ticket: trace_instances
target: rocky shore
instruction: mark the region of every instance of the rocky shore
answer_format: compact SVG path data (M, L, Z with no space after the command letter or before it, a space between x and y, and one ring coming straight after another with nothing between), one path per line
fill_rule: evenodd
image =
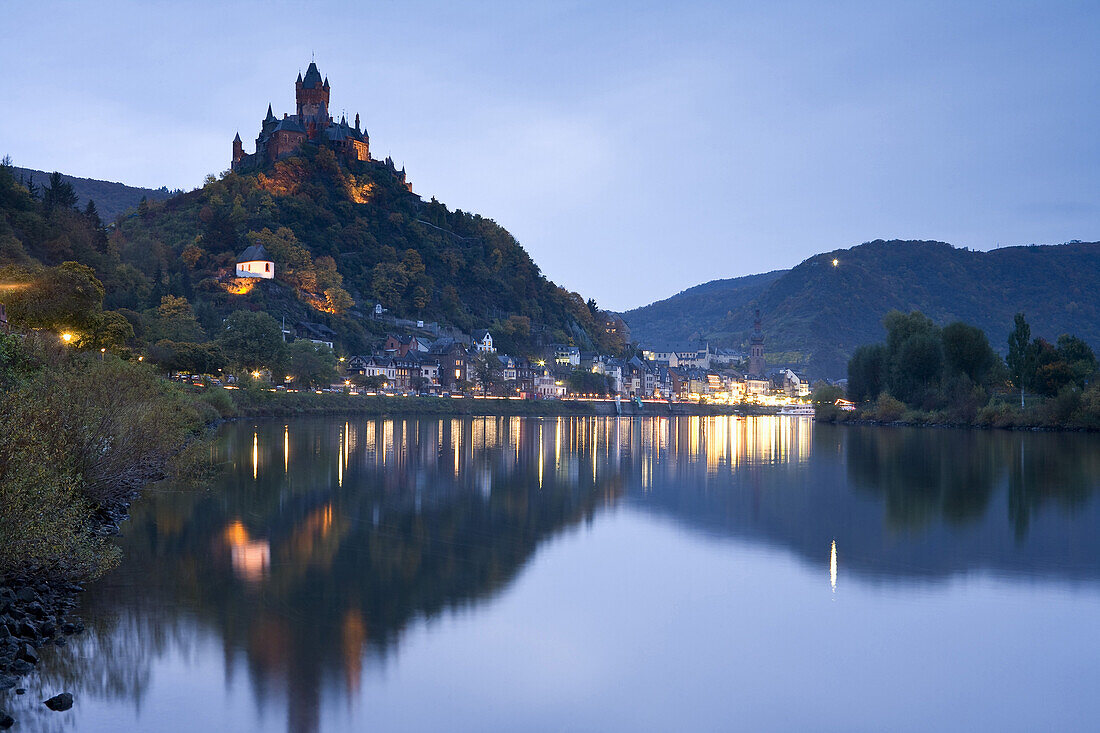
M78 594L84 590L81 584L36 573L16 574L0 579L0 730L11 728L15 721L5 708L3 700L10 695L23 695L26 691L21 685L21 678L33 671L40 659L40 652L50 645L62 646L68 643L68 637L84 632L84 625L77 614ZM120 524L128 518L131 497L98 511L93 532L103 536L118 535ZM41 702L49 709L60 712L72 708L73 695L65 690Z

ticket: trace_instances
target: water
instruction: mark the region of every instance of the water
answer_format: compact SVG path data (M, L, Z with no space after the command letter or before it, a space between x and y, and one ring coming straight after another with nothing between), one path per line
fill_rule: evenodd
M126 561L82 599L89 632L46 657L23 698L5 697L24 730L438 731L1003 730L1091 730L1100 720L1100 505L1100 440L1097 436L820 426L802 418L304 420L227 424L210 456L225 468L205 491L159 485L139 503L121 541ZM74 692L77 705L68 713L49 713L37 702L62 689Z

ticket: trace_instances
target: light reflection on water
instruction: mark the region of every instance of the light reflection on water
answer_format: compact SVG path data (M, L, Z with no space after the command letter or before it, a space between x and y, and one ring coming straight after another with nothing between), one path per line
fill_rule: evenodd
M754 729L784 729L810 709L833 709L832 728L880 728L892 702L899 710L929 673L916 658L954 660L934 668L946 683L965 666L950 654L985 634L992 613L1002 628L1000 663L1047 669L1072 666L1053 649L1097 649L1092 626L1064 619L1094 618L1098 607L1100 443L1094 436L820 427L805 418L491 418L317 419L224 426L214 454L224 468L206 491L162 486L139 503L126 529L124 566L85 595L89 633L48 659L25 700L0 701L36 724L91 730L226 728L300 731L357 729L375 724L398 729L727 729L731 712L705 697L677 711L700 692L723 700L734 677L769 711L753 717L748 701L737 720ZM1002 714L1005 729L1027 721L1011 686L970 674L971 709L911 711L890 728L953 727L980 707L990 721ZM846 688L814 692L749 670L784 669L794 681L816 669L822 636L850 650L830 656L831 676L866 680L886 709L854 704ZM73 713L40 719L30 712L34 697L60 686L77 694ZM1100 677L1100 670L1076 661L1075 679L1058 679L1066 690ZM1026 643L1041 621L1048 641L1046 653ZM564 680L587 679L589 692L579 697ZM838 546L844 550L844 593L838 593ZM432 699L438 710L411 702L417 692ZM201 710L180 700L202 696ZM1055 639L1048 623L1063 618ZM625 688L615 681L644 675Z

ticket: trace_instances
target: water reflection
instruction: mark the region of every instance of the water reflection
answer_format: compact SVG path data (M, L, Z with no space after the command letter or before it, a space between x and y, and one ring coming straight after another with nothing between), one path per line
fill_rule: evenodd
M690 532L762 543L799 556L837 592L838 545L844 547L845 577L904 582L986 570L1094 580L1100 578L1099 513L1090 496L1100 482L1100 454L1095 437L949 431L835 428L796 418L499 418L314 420L224 426L215 454L223 469L207 492L161 488L139 503L122 541L127 559L121 569L85 594L90 634L45 667L81 696L142 703L153 659L168 653L189 655L200 637L221 647L226 687L244 673L259 710L284 709L285 721L265 726L305 732L318 729L323 696L354 698L369 668L383 666L410 625L481 604L507 587L544 541L613 507L670 518Z

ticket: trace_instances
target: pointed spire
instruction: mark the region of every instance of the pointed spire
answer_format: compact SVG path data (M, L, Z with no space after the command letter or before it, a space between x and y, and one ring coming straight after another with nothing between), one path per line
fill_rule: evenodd
M330 88L329 82L327 76L326 76L324 80L323 87L325 90L329 90Z
M235 143L241 143L242 141L240 137L239 132L237 132L233 141Z
M358 133L360 129L360 117L358 113L356 113L355 118L355 129Z
M296 83L302 83L303 80L301 71L299 69L298 77L297 75Z
M267 114L265 119L268 120L274 119L273 111L272 109L272 105L269 103Z

